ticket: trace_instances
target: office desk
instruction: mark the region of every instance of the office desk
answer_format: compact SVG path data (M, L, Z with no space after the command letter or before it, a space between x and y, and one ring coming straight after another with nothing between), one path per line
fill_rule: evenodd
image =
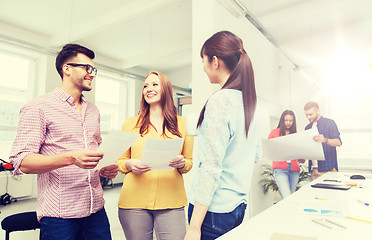
M367 180L350 180L351 173L327 173L318 179L306 185L290 196L254 217L243 222L241 225L220 237L218 240L244 240L248 239L255 240L270 240L273 234L289 234L309 237L313 237L318 240L372 240L372 223L369 223L346 218L346 216L372 221L372 206L366 206L357 200L363 199L366 202L372 203L372 176L365 175ZM318 182L324 182L325 179L335 180L357 184L364 187L353 187L348 190L337 190L313 188L311 185ZM303 209L307 209L306 204L310 208L319 203L335 205L341 212L331 215L307 212ZM330 229L311 220L320 218L327 219L346 227L346 229L339 227Z

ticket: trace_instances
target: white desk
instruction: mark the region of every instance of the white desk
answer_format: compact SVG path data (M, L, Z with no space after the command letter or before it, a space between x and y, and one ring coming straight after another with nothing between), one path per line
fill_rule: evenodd
M329 202L338 204L341 203L343 212L346 216L362 218L366 220L372 221L372 206L365 206L356 200L362 198L366 202L372 203L372 175L365 175L367 180L350 180L351 173L327 173L320 178L302 187L300 190L254 217L243 222L241 225L220 237L218 240L244 240L248 239L257 240L270 240L274 233L289 234L316 238L318 240L372 240L372 224L355 220L349 219L343 216L324 216L320 214L306 213L303 210L307 203L312 202ZM324 179L334 179L362 184L364 188L357 188L353 187L348 190L335 190L314 188L310 186L316 182L323 182ZM317 219L319 218L325 218L334 222L344 225L346 229L340 228L330 229L313 222L312 219ZM317 200L315 197L330 200Z

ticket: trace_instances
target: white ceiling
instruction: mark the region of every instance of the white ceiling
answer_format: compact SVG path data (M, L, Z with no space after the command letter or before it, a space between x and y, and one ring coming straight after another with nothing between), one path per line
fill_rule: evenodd
M341 50L344 55L357 55L363 58L369 58L372 64L372 45L370 44L372 40L372 16L371 12L372 6L372 1L368 0L278 0L273 1L269 0L255 0L253 1L245 0L246 6L270 32L284 50L300 67L304 68L316 66L327 60L340 56Z
M9 36L16 39L32 43L50 49L59 50L66 42L76 42L91 47L100 58L110 59L109 63L123 70L134 68L146 70L155 69L166 72L191 64L191 10L191 0L65 0L61 1L53 0L0 0L0 37ZM372 0L367 0L239 0L264 26L270 32L281 47L299 66L304 68L315 65L319 60L335 56L342 46L350 50L371 57L372 35Z
M69 42L76 42L88 46L94 50L97 56L112 59L117 68L124 69L135 67L146 69L156 69L164 72L187 65L191 63L191 1L185 0L104 0L47 0L35 0L31 1L25 0L14 0L10 1L0 0L0 29L3 28L0 33L26 41L30 41L36 44L40 44L40 39L44 40L42 47L52 48L57 51L65 44ZM35 39L21 37L27 34L16 34L25 31L30 32Z

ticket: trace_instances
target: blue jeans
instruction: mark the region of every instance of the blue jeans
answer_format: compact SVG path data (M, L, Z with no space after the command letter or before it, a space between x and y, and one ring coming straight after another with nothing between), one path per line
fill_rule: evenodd
M104 208L96 213L94 213L87 217L81 218L75 218L67 219L51 217L42 217L40 221L41 225L41 233L42 240L111 240L110 225Z
M217 238L236 227L242 223L244 217L247 204L242 203L231 212L227 213L216 213L208 211L206 215L202 224L201 231L201 240L213 240ZM193 204L189 204L188 211L188 220L190 224L190 221L194 206Z
M299 177L299 171L291 171L291 164L289 163L287 164L287 168L286 170L280 169L273 169L274 171L274 177L280 192L283 199L288 196L295 192L298 183Z

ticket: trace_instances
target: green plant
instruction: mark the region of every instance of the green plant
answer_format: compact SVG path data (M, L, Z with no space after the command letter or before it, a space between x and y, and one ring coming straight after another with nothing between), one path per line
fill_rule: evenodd
M273 192L279 191L278 187L274 178L274 175L273 170L270 165L266 164L264 165L262 165L263 171L261 175L261 180L260 178L259 183L265 195L266 194L270 191L269 190L275 191Z
M260 178L259 183L264 193L265 194L266 194L271 190L275 192L279 191L278 187L275 180L273 170L271 166L272 165L266 164L262 166L263 170L261 176L261 180ZM306 170L304 165L300 165L300 172L298 185L297 189L304 185L304 184L310 180L310 173Z

